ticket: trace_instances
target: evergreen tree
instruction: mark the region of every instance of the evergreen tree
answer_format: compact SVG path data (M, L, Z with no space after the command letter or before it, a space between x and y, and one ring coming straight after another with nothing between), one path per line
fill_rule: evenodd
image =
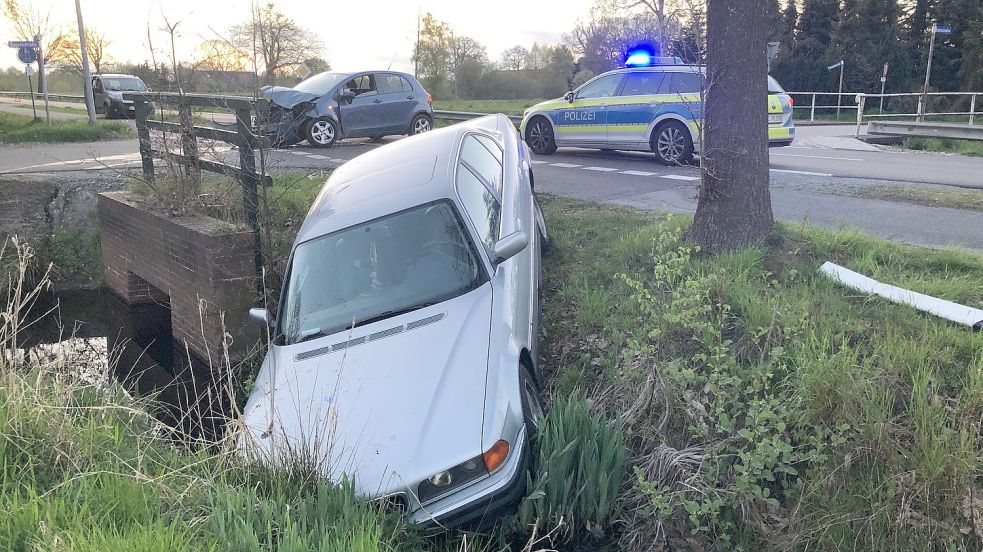
M782 14L782 36L781 38L782 46L787 52L791 52L795 46L795 30L797 26L799 15L796 0L788 0L786 7Z
M839 20L833 34L832 46L829 51L830 59L843 59L845 63L844 89L853 92L861 92L874 93L879 92L879 82L884 62L894 66L900 59L896 56L897 48L898 21L900 10L896 0L844 0Z
M928 29L934 23L951 27L951 34L936 34L935 47L930 87L942 91L969 90L972 74L980 67L971 65L974 54L974 43L979 44L980 0L946 0L934 2L929 8L929 18Z

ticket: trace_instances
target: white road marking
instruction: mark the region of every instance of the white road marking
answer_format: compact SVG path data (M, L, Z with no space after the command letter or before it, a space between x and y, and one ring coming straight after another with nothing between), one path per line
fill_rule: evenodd
M313 155L308 152L301 151L297 150L292 150L288 153L290 153L294 155L306 156Z
M532 164L546 164L549 162L545 161L537 160L532 160Z
M700 177L689 176L679 175L662 175L659 177L663 178L676 180L693 181L700 180Z
M550 165L555 167L564 168L576 168L582 166L578 164L564 163L551 163Z
M776 172L794 174L813 176L830 177L835 176L829 173L824 173L804 171L795 170L775 169L773 168L769 171Z
M622 171L621 174L631 175L636 176L652 176L658 173L642 171L628 170L630 171Z
M615 168L601 167L594 166L590 167L582 167L583 170L595 171L600 172L610 172L619 170Z
M324 160L330 159L328 157L321 155L314 154L309 154L309 158L313 159Z
M771 153L771 155L778 156L796 157L807 158L830 160L853 161L864 161L864 159L854 158L831 157L827 156L802 155L798 154Z

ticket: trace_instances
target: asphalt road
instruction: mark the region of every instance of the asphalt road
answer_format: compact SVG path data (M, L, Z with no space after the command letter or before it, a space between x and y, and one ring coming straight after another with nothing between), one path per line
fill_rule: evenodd
M941 185L945 187L983 189L983 159L951 155L883 150L852 140L853 127L802 127L793 147L771 149L772 204L777 218L834 229L850 227L900 242L937 247L954 246L983 251L983 212L914 205L907 203L835 195L836 187L880 186L903 183L909 185ZM553 155L534 158L537 190L551 194L629 205L641 208L693 212L700 172L696 166L666 167L656 163L650 154L563 148ZM116 142L77 144L0 146L0 174L88 170L123 171L140 168L136 139ZM397 138L388 138L378 143L361 140L346 141L326 150L300 146L268 151L266 161L268 170L311 169L332 168ZM223 144L212 155L234 163L235 153Z

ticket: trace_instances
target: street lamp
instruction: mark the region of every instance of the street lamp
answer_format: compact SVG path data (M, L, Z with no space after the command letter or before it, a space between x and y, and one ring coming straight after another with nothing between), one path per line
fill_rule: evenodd
M844 62L842 59L837 63L827 67L828 72L829 71L839 68L840 70L839 85L839 89L837 97L837 120L839 120L841 109L841 100L843 87L844 67Z
M924 121L924 115L927 110L927 98L929 82L931 71L933 54L934 50L934 45L936 34L951 34L951 27L947 26L940 26L936 23L933 23L926 72L926 76L922 96L920 99L918 107L918 122Z

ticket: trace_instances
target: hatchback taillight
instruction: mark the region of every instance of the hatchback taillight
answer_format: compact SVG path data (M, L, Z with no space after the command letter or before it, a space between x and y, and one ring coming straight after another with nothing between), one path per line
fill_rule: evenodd
M427 92L428 104L429 105L432 107L432 95L428 93Z

